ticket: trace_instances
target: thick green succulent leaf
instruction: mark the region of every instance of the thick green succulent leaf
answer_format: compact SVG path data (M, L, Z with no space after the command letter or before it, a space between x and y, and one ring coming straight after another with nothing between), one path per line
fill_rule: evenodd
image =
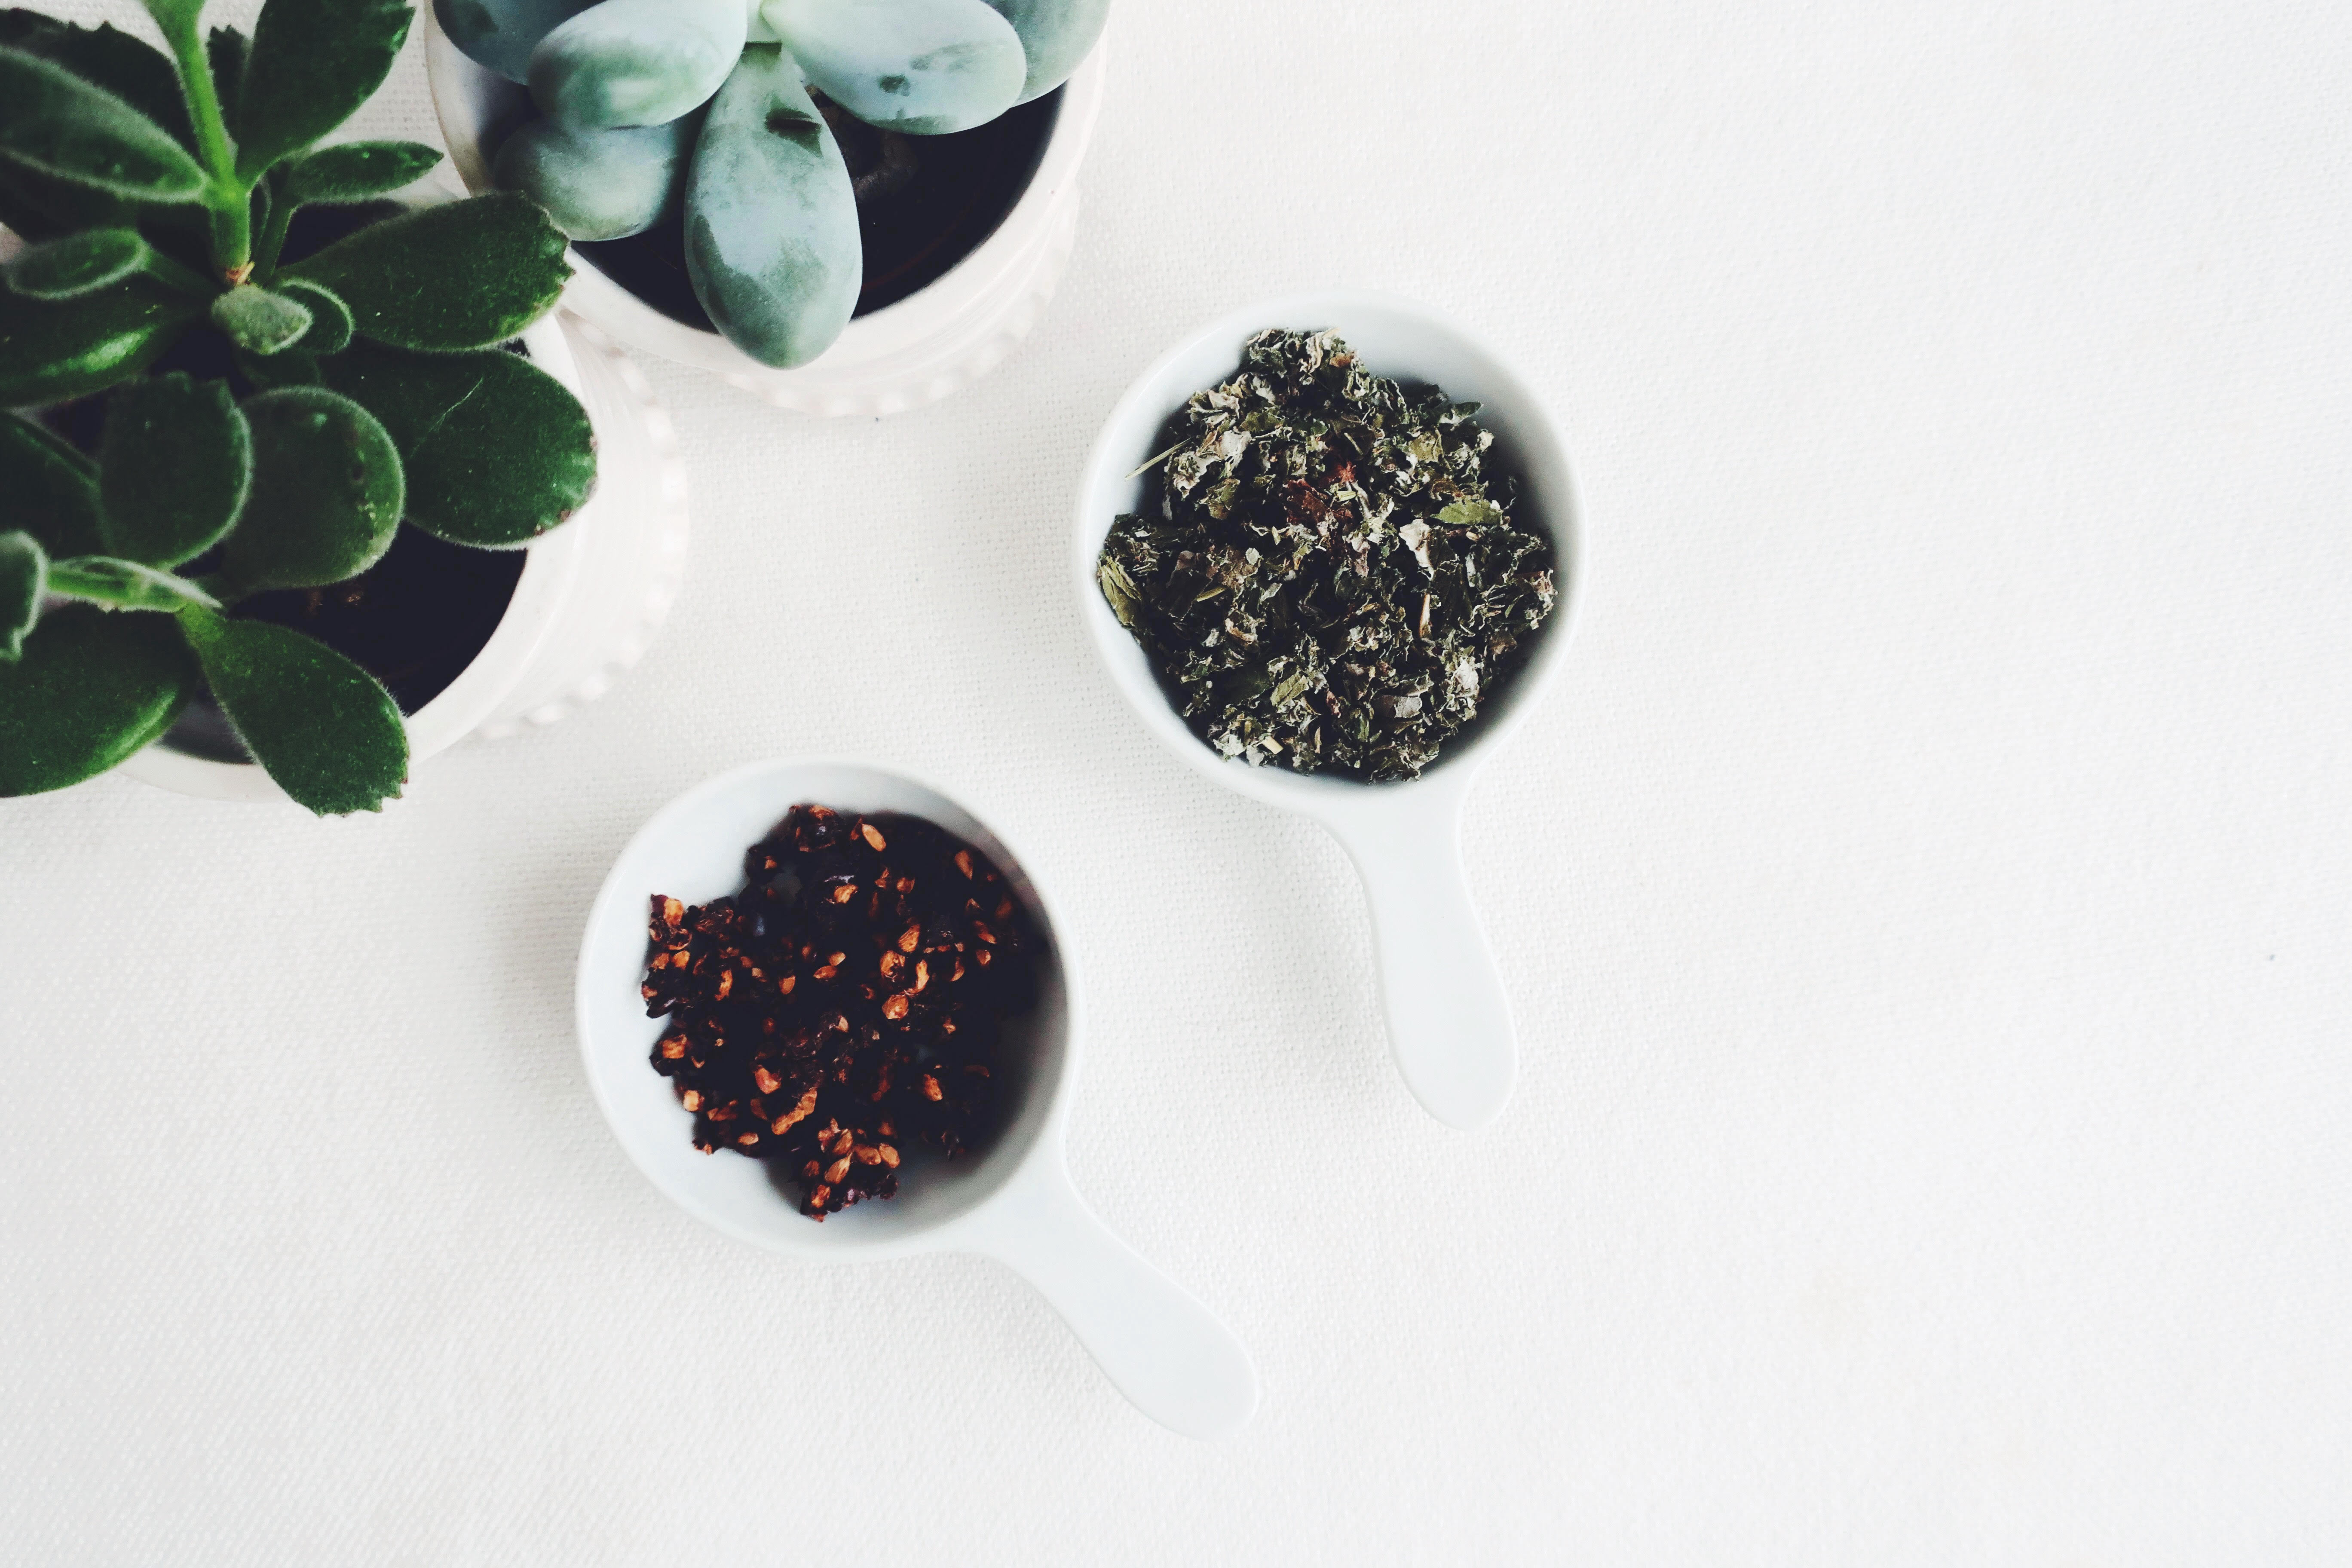
M854 193L842 153L818 112L791 57L777 47L753 45L711 103L689 173L685 215L687 268L698 299L728 341L765 364L789 368L814 358L833 343L852 315L862 279L863 255Z
M299 280L282 281L278 291L310 310L310 326L296 346L314 354L330 354L341 352L352 342L353 323L350 310L337 295L319 285Z
M31 299L47 300L68 299L91 292L141 269L150 255L150 247L134 228L109 227L82 231L30 246L5 266L7 286L16 293Z
M248 184L281 159L311 144L337 128L363 104L388 74L413 19L407 0L268 0L257 21L235 113L239 131L237 173Z
M307 305L289 295L247 284L223 292L211 301L210 320L237 348L265 357L294 345L305 336L312 325L312 315Z
M1027 76L1018 102L1029 102L1061 85L1096 46L1107 19L1111 0L985 0L1013 25L1021 39L1028 63Z
M52 558L96 552L105 548L99 523L96 470L91 461L45 428L16 415L0 414L0 528L28 531Z
M320 586L346 580L374 563L389 547L402 515L404 486L399 456L383 425L361 405L323 387L288 385L249 398L241 408L251 431L255 470L245 507L222 547L226 576L240 590Z
M343 143L316 150L289 163L280 174L277 199L297 204L347 204L365 201L408 185L427 173L442 160L439 151L421 143L394 140Z
M91 602L111 610L177 612L192 605L218 609L218 600L199 585L168 572L133 561L105 555L89 555L52 562L47 586L52 593Z
M69 300L47 301L0 290L0 407L21 406L68 399L99 391L135 374L168 347L204 309L201 303L173 292L142 275L121 280L118 286Z
M18 531L0 534L0 662L16 662L20 656L24 639L35 626L47 584L48 558L37 541L28 532Z
M537 44L558 25L593 5L595 0L434 0L436 18L446 35L462 51L487 68L519 83L528 80L530 57Z
M110 398L99 447L100 527L110 554L159 567L173 567L193 559L219 542L235 521L251 484L252 449L247 424L222 380L199 381L175 372L124 384Z
M812 84L857 119L878 127L916 135L948 134L987 123L1011 107L1020 96L1028 68L1020 37L1010 22L981 0L766 0L761 10Z
M407 521L443 539L464 545L495 548L523 545L565 521L586 500L595 483L594 437L585 410L565 387L525 359L498 350L452 355L425 355L360 342L349 352L320 362L328 384L370 409L382 421L401 453L405 479Z
M148 202L195 201L207 184L205 174L178 140L121 98L86 81L65 68L20 50L0 47L0 154L35 171Z
M534 100L546 115L571 129L661 125L687 114L709 100L732 71L745 46L750 9L741 0L603 0L550 31L530 55L529 80Z
M397 796L407 776L408 742L399 709L380 682L351 659L299 632L268 622L229 619L199 608L183 613L179 620L196 653L212 694L256 760L291 798L320 816L379 810L384 799Z
M250 40L236 27L226 26L212 28L206 39L206 57L216 101L221 110L225 126L233 138L237 134L236 110L241 95L244 74L250 53Z
M129 226L140 217L139 205L111 193L46 175L0 158L0 222L26 241L39 241L93 227Z
M0 797L28 795L63 788L104 773L158 738L176 718L196 684L197 665L173 620L153 616L110 616L91 605L73 604L43 616L14 663L0 663Z
M572 131L550 120L535 120L516 131L499 148L493 171L499 186L530 195L572 239L597 241L626 237L655 226L682 204L688 163L701 117L691 113L658 126Z
M30 9L0 10L0 47L18 48L65 68L82 79L115 95L189 147L194 144L183 91L172 59L144 40L105 23L87 29Z
M266 357L237 351L234 356L238 372L257 390L266 391L292 386L315 386L322 384L319 357L299 344Z
M409 211L357 231L278 274L325 286L349 305L358 334L401 347L442 352L488 347L509 340L553 307L569 275L565 237L536 204L518 194L499 193Z

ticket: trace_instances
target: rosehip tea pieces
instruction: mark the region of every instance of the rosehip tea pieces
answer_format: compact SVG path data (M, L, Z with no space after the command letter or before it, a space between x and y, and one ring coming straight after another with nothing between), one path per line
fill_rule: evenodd
M737 895L691 908L668 896L653 897L649 956L642 990L649 1016L669 1019L650 1058L695 1116L694 1143L708 1153L722 1148L770 1162L803 1193L802 1212L820 1220L853 1202L895 1196L905 1151L919 1142L952 1157L983 1142L997 1126L1001 1026L1035 1005L1037 938L1021 903L987 857L922 818L893 814L855 816L803 803L745 856L745 885Z

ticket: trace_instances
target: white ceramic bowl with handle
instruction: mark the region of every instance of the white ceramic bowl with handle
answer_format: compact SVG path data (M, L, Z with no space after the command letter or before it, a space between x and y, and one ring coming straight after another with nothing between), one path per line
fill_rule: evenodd
M1113 680L1144 722L1180 758L1224 787L1321 823L1346 848L1362 877L1370 906L1392 1052L1409 1089L1433 1117L1454 1127L1477 1128L1499 1114L1516 1079L1517 1043L1507 999L1465 879L1459 847L1464 804L1475 772L1523 718L1563 659L1586 565L1579 505L1560 431L1532 389L1498 353L1436 312L1402 298L1335 290L1286 296L1242 308L1194 333L1144 373L1117 404L1086 461L1077 503L1071 568L1083 615ZM1553 542L1559 598L1526 663L1487 694L1480 718L1444 745L1437 761L1413 781L1375 784L1223 759L1195 735L1167 698L1148 656L1108 605L1095 576L1101 547L1116 517L1142 509L1151 481L1135 472L1160 448L1160 432L1193 393L1233 378L1247 338L1265 328L1336 331L1376 374L1439 385L1453 400L1480 402L1479 423L1496 437L1487 468L1518 481L1517 522L1543 530Z
M1024 1277L1063 1317L1116 1386L1149 1415L1184 1436L1212 1439L1241 1426L1255 1408L1258 1383L1247 1351L1211 1313L1105 1227L1074 1189L1063 1142L1085 1028L1078 953L1019 858L984 823L941 792L896 770L848 761L773 761L749 764L705 782L656 812L623 851L593 905L579 962L575 1004L582 1052L591 1087L624 1150L657 1188L696 1218L737 1239L800 1258L841 1262L934 1251L965 1251L996 1258ZM745 851L771 832L794 804L814 802L848 812L898 812L924 817L988 854L1025 904L1043 939L1038 1007L1004 1027L1003 1067L1007 1122L981 1152L949 1163L909 1151L897 1198L853 1205L819 1223L801 1214L760 1162L728 1152L702 1154L691 1142L694 1118L648 1058L665 1023L646 1016L638 989L646 973L649 902L656 894L700 904L741 889Z

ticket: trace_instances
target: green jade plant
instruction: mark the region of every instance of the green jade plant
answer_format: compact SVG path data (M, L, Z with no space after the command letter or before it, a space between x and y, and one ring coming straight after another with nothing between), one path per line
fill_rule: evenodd
M205 687L257 763L297 801L320 815L377 809L404 784L409 752L402 713L383 685L352 660L299 630L232 614L240 598L269 589L321 587L352 579L383 556L403 520L461 546L518 548L561 522L586 499L595 476L590 421L570 392L523 358L499 349L552 306L567 276L563 237L529 199L506 194L402 210L289 263L282 257L293 215L307 204L366 204L411 183L439 160L433 148L388 141L319 146L385 78L412 19L403 0L268 0L249 40L230 27L198 36L202 0L144 0L169 54L109 26L83 29L27 10L0 10L0 220L28 244L0 269L0 409L38 408L108 393L93 457L24 414L0 414L0 795L60 789L108 770L163 735ZM208 347L229 376L146 373L169 350L201 367Z
M543 118L520 127L499 150L494 171L500 186L531 195L573 239L609 240L644 232L683 207L688 280L718 331L752 358L779 368L803 364L829 348L851 318L862 285L863 261L856 194L845 158L811 89L850 117L887 132L923 137L971 130L1061 85L1095 45L1110 0L434 0L443 31L478 63L528 86Z

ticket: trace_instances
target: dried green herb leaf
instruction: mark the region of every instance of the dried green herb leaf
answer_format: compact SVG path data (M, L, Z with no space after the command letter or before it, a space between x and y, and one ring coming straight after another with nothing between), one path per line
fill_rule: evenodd
M1097 572L1108 603L1154 660L1181 713L1224 757L1382 782L1415 777L1477 712L1485 692L1518 665L1556 600L1549 541L1513 522L1507 484L1499 495L1483 468L1494 437L1474 422L1478 406L1370 374L1335 333L1268 331L1252 337L1234 377L1195 395L1171 424L1151 507L1115 521Z

